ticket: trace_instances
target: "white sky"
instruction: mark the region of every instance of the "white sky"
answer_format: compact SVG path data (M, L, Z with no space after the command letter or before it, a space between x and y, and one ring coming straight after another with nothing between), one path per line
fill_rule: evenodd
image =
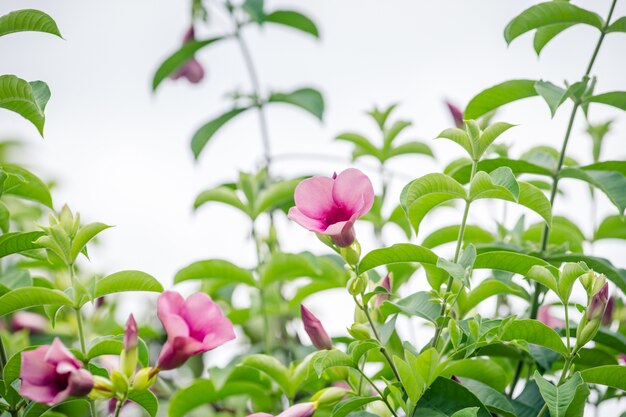
M103 234L102 244L92 250L93 269L104 273L124 269L139 269L151 273L169 286L176 271L194 260L218 257L249 266L255 257L251 244L242 244L248 232L244 217L216 204L193 214L190 206L200 190L235 178L238 169L251 170L260 162L260 143L256 113L244 114L215 137L195 164L188 144L196 127L228 108L222 96L235 88L250 88L239 51L233 42L205 49L197 55L209 74L201 86L166 81L155 95L150 92L151 76L162 60L176 49L189 22L187 1L143 0L110 0L105 2L5 0L0 5L0 15L19 8L40 8L55 18L66 41L42 34L18 34L0 39L0 74L12 73L28 80L46 80L53 94L47 108L46 139L40 139L33 127L12 113L0 110L0 136L29 143L22 160L45 178L56 178L60 184L54 195L57 208L66 202L87 220L117 225ZM326 115L323 125L305 113L281 106L269 109L270 136L275 154L306 153L329 155L327 159L280 160L273 170L285 176L316 172L328 174L348 167L348 146L331 140L340 131L353 130L376 134L374 126L362 113L374 104L403 103L397 115L413 120L412 137L429 141L451 123L442 101L446 96L463 105L480 90L507 79L522 78L577 81L585 69L598 35L592 27L574 27L545 48L541 61L534 54L529 34L520 38L507 48L501 31L510 19L535 1L445 0L431 2L390 0L305 0L301 1L269 1L268 8L295 8L307 12L320 26L322 42L281 27L246 32L264 86L287 91L307 84L321 89L326 99ZM505 107L498 119L521 125L502 136L505 143L514 143L514 156L537 144L560 146L569 109L563 107L552 121L541 99L531 99ZM593 72L598 78L597 91L625 90L626 34L608 35ZM441 161L437 165L421 157L400 158L393 168L412 178L437 170L459 154L449 142L431 143ZM624 159L625 114L599 105L591 110L594 122L618 116L604 156L608 159ZM568 200L558 199L555 210L588 225L589 210L585 185L571 190ZM284 249L324 251L315 238L297 226L282 222ZM580 118L571 141L570 154L584 162L591 160L590 145ZM594 253L611 258L623 268L623 245L610 242L597 245ZM334 319L329 325L336 333L349 324L350 314L346 311L344 320L320 308L319 315ZM428 224L457 224L460 214L445 209ZM585 0L576 3L606 16L610 1ZM470 221L492 226L484 208L471 212ZM603 197L599 212L604 215L616 212ZM395 180L391 191L396 197L406 180ZM614 16L626 15L626 2L619 2ZM400 234L390 234L388 242L404 241ZM363 238L364 250L373 249L371 239ZM359 228L361 236L369 236L364 225ZM225 27L216 15L217 28Z

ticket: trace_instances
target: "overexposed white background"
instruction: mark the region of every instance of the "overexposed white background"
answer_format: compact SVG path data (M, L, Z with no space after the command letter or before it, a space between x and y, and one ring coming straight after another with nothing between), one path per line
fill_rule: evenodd
M101 244L92 250L92 270L105 273L123 269L140 269L155 275L168 287L176 271L194 260L218 257L250 266L255 258L246 220L238 213L215 204L192 213L192 201L200 190L235 178L238 170L254 170L262 160L257 115L253 111L235 120L215 136L196 163L189 148L190 137L200 125L228 108L222 96L236 88L251 88L237 45L229 41L203 50L197 55L208 73L201 85L166 81L155 94L150 89L152 75L163 59L176 49L189 22L188 1L142 0L111 0L106 2L5 0L0 5L0 15L19 8L41 8L56 19L65 40L42 34L23 33L0 39L0 74L16 74L28 80L46 80L52 89L43 140L28 123L8 111L0 111L0 139L17 139L27 144L18 158L44 178L53 178L60 183L54 194L56 208L67 203L87 220L117 225L104 233ZM432 144L440 164L420 156L402 157L392 167L405 176L394 179L391 192L394 199L408 179L439 169L460 154L451 143L431 141L442 130L452 124L442 100L447 97L463 107L480 90L507 79L522 78L577 82L584 71L598 36L597 30L582 25L569 30L546 47L538 60L528 34L507 47L502 35L506 23L534 1L468 0L413 1L387 0L304 0L300 1L267 1L267 8L294 8L306 12L319 24L322 40L317 42L307 35L281 28L250 29L246 34L264 88L286 91L309 84L323 91L327 110L322 124L304 112L278 105L268 110L269 128L274 154L310 154L311 158L278 158L273 171L284 176L315 173L330 174L350 166L348 145L332 141L340 131L353 130L376 135L373 123L362 113L376 104L402 103L396 115L415 121L407 138L420 138ZM497 118L521 125L501 136L504 142L514 144L512 152L516 156L536 144L560 147L569 110L564 106L553 120L541 99L529 99L506 107ZM626 90L626 34L607 36L593 71L598 77L597 91ZM591 121L616 120L603 156L607 159L624 159L626 123L623 112L598 105L591 110ZM565 182L569 197L556 200L555 212L577 219L587 234L591 233L586 187ZM279 222L286 250L325 250L311 234L283 220ZM316 311L335 334L350 324L351 313L348 307L325 308L318 301ZM579 116L568 153L583 162L591 161L591 145ZM595 245L594 254L608 257L624 268L624 246L613 241ZM431 226L457 223L461 214L444 209L427 221ZM487 206L477 206L469 220L493 228L494 224ZM610 2L585 0L576 3L606 16ZM365 251L374 248L367 224L359 226ZM601 195L599 217L616 211ZM216 15L213 20L216 30L230 28ZM614 16L626 15L626 2L619 2ZM401 234L388 234L388 244L404 240ZM376 173L363 164L357 164L377 182ZM342 301L341 293L327 296ZM539 220L530 212L529 221Z

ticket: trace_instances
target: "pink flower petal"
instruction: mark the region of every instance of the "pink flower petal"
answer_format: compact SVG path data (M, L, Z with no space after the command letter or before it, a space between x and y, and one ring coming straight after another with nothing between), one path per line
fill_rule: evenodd
M317 176L302 181L296 188L294 195L294 199L297 207L302 214L310 218L320 220L324 219L329 211L332 210L335 204L333 198L333 185L334 181L327 177Z
M303 227L309 230L317 233L321 233L325 231L326 226L323 222L318 219L314 219L306 216L296 207L291 207L288 213L288 217Z
M360 217L367 213L372 207L374 200L374 192L372 184L368 177L360 171L351 167L340 173L334 182L332 193L335 203L351 213L356 213Z

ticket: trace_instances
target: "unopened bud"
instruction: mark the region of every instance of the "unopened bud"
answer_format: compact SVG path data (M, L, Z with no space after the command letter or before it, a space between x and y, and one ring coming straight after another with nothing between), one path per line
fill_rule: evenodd
M132 385L133 390L140 391L146 390L151 387L155 380L158 373L158 368L151 368L149 367L140 369L133 380Z
M301 305L301 316L305 330L315 347L320 350L328 350L332 349L332 342L328 334L319 319L303 305Z
M354 296L363 293L367 287L367 283L362 274L358 276L354 276L348 280L347 285L347 289L349 293Z
M115 389L112 382L108 379L98 375L94 375L93 378L94 385L90 393L89 392L89 397L94 400L101 400L113 398Z
M317 402L319 406L331 406L337 403L343 399L346 394L346 390L338 387L328 387L317 392L310 400Z
M114 370L111 374L111 381L113 385L114 393L124 395L128 392L129 384L128 380L125 375L119 372Z
M361 253L361 249L360 245L358 241L354 240L352 244L346 247L340 247L340 254L345 261L350 265L355 265L359 263Z
M130 378L133 374L137 365L138 357L138 330L136 322L132 314L131 314L126 324L124 336L124 348L120 356L120 369L126 377Z

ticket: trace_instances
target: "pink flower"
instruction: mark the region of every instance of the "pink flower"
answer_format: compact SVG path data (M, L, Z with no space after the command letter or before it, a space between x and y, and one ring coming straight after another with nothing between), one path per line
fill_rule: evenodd
M565 322L555 317L550 314L550 306L544 305L539 308L537 315L537 319L541 322L550 327L555 328L562 328L565 326Z
M157 367L163 370L175 369L185 363L190 357L215 348L235 338L233 326L220 309L207 294L201 293L192 294L186 301L178 292L166 291L158 299L158 316L164 327L167 334L167 340L163 347L158 359Z
M205 72L201 64L197 61L195 57L192 57L173 73L170 77L171 79L176 80L183 77L193 84L197 84L204 78ZM183 39L183 45L190 42L194 41L195 39L193 26L191 26L186 33Z
M446 105L453 119L454 123L457 128L464 128L463 113L460 109L460 108L453 104L449 101L446 101Z
M61 342L57 337L52 344L39 347L33 350L22 352L22 364L20 374L21 382L20 394L25 397L37 402L52 406L64 400L70 396L84 396L90 392L94 384L92 375L82 367L82 365Z
M134 373L137 365L138 357L138 331L137 324L132 313L128 319L125 328L123 343L124 348L120 356L120 369L129 379Z
M38 314L32 312L24 311L19 311L14 314L11 319L11 327L12 331L27 330L32 333L41 333L45 331L48 327L48 321L42 316Z
M124 338L124 349L127 351L137 348L138 342L138 327L133 315L131 314L128 319L125 327Z
M306 333L308 334L314 346L320 350L328 350L332 349L332 343L330 338L319 319L303 305L301 305L301 316Z
M374 199L374 192L371 182L367 176L357 169L347 169L338 175L334 174L332 178L317 176L302 181L297 187L294 195L296 206L289 210L288 217L307 229L314 232L330 236L335 244L341 247L348 247L355 241L354 223L371 209Z
M618 360L622 362L625 366L626 364L626 354L622 353L621 352L618 356Z

